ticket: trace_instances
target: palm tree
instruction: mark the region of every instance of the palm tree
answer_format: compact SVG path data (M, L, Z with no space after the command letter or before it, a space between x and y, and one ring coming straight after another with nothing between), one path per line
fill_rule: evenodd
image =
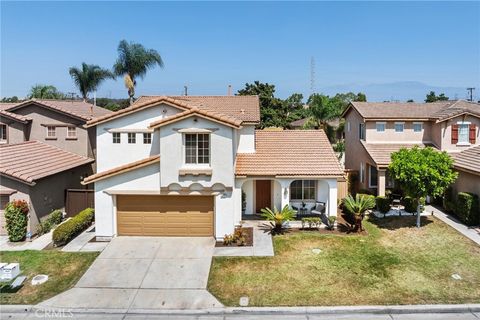
M309 110L311 114L312 119L315 121L317 126L323 129L326 129L329 120L336 118L338 113L333 103L331 103L329 97L324 95L318 94L312 94L309 98L308 102Z
M32 86L28 95L29 100L30 99L64 99L64 95L60 92L59 92L55 86L49 85L37 84L33 86Z
M348 195L348 196L342 200L342 202L345 208L349 213L353 214L355 222L355 226L354 231L363 231L363 227L362 222L364 218L366 211L375 207L375 198L372 196L361 194L357 194L354 199L352 195Z
M135 94L136 78L139 77L143 79L147 71L157 65L163 68L164 64L160 54L155 50L151 49L147 49L141 44L131 42L129 43L125 40L121 40L117 49L119 56L113 67L114 72L116 76L124 76L125 85L128 90L131 105L133 103L133 99Z
M115 78L112 72L106 69L102 69L97 65L82 63L81 69L76 67L72 67L69 69L69 73L79 90L81 94L84 101L86 101L89 93L95 91L102 82L109 78L113 79Z

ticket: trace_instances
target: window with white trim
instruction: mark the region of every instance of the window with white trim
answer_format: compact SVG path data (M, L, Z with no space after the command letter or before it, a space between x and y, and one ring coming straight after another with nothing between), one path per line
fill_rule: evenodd
M185 164L210 164L210 134L185 134Z
M395 122L395 132L398 133L402 133L404 130L404 123L402 122Z
M414 122L413 125L413 131L416 132L422 132L423 128L423 123L421 122Z
M121 140L121 134L119 132L116 132L112 133L112 142L115 144L120 144Z
M386 123L384 122L376 122L376 131L379 132L385 132Z
M290 199L300 201L312 201L316 200L316 180L296 180L291 183L290 188Z
M152 142L152 134L150 133L143 133L143 143L146 144L151 144Z
M67 127L67 138L75 138L77 137L76 128L77 127L69 127L71 126Z
M56 136L56 127L54 126L47 126L46 128L47 134L47 138L55 138Z
M136 133L128 133L128 143L131 144L135 144L136 142Z
M6 143L7 141L7 125L5 124L0 124L0 143Z
M469 144L469 124L471 123L458 123L458 143L463 144Z

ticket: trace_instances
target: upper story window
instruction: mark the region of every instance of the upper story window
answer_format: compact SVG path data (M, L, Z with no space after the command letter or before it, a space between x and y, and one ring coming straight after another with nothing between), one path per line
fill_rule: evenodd
M469 142L469 123L459 123L458 126L458 143L468 144Z
M451 143L453 144L468 145L476 143L477 131L477 126L469 122L460 121L455 124L452 124L451 129Z
M416 132L421 132L423 128L423 126L422 122L414 122L413 125L413 131Z
M7 141L7 125L4 124L0 124L0 143L6 143Z
M364 140L365 140L365 125L364 123L360 123L359 126L359 139Z
M47 133L46 137L49 138L55 138L56 136L56 127L54 126L48 126L46 127Z
M185 134L185 164L210 164L210 134Z
M67 138L76 138L77 136L76 127L67 127Z
M136 142L136 133L128 133L128 143L131 144L135 144Z
M119 144L121 141L121 134L119 132L116 132L112 133L112 142L115 144Z
M151 144L152 142L152 134L150 133L143 133L143 143L146 144Z
M296 180L291 183L290 188L290 199L293 200L305 201L306 200L314 200L316 199L316 195L315 180Z
M400 133L404 131L404 122L395 122L395 132Z
M379 132L385 132L386 123L384 122L376 122L376 131Z

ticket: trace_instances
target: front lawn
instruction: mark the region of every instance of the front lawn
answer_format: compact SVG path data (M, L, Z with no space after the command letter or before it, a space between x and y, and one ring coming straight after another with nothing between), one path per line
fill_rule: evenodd
M16 262L20 263L21 274L27 276L23 286L17 292L11 292L5 283L0 283L0 304L35 304L60 293L72 287L84 273L99 254L96 252L87 252L75 253L63 252L55 250L47 250L39 251L25 250L27 251L7 252L0 252L0 261L5 262ZM31 279L37 274L45 274L49 275L49 279L46 283L35 286L31 286Z
M249 296L251 306L352 305L453 303L480 303L480 247L435 218L431 217L423 217L421 230L414 227L416 217L393 217L379 220L372 218L366 219L364 225L368 232L367 236L354 235L344 236L326 235L310 232L302 232L274 236L275 257L265 258L245 257L241 258L217 257L213 261L208 288L220 301L227 305L238 305L240 296ZM455 280L450 276L456 273L461 276L463 280ZM315 247L323 251L319 254L311 253Z

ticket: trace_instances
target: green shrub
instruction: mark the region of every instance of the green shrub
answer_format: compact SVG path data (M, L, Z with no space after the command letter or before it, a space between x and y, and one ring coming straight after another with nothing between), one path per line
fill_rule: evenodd
M383 213L387 213L390 209L390 205L391 203L390 199L384 196L379 196L377 197L376 198L376 206L379 211Z
M358 194L374 195L373 191L369 189L359 189L357 193Z
M424 205L425 201L422 197L419 201L411 197L407 196L403 198L402 202L405 208L405 211L409 213L416 213L419 202Z
M304 219L303 217L301 221L302 225L302 229L306 228L307 227L310 229L317 228L321 226L321 219L318 217L305 217Z
M55 246L61 246L66 244L74 238L80 233L84 230L93 222L94 218L94 210L91 208L87 208L79 213L75 216L57 227L53 232L52 239Z
M470 225L475 225L480 223L480 217L479 198L476 194L464 192L459 192L457 196L456 206L455 213L465 224Z
M333 230L334 228L335 222L337 218L334 216L329 216L328 218L328 222L327 229L329 230Z
M26 236L27 230L28 218L28 214L29 210L27 201L22 200L15 200L7 204L4 209L5 221L5 227L7 231L10 242L16 242L24 240Z
M53 211L44 219L37 225L37 234L40 235L50 232L51 229L57 225L60 224L63 218L63 214L62 211L57 209Z

